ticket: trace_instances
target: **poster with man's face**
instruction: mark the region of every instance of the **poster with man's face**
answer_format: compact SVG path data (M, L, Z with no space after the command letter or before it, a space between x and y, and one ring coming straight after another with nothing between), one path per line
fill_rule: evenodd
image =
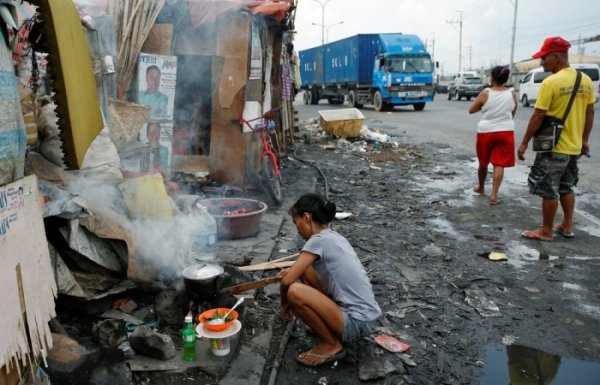
M172 156L172 148L173 126L172 122L148 122L139 133L139 139L141 142L149 144L151 151L150 168L159 168L162 170L166 170L170 167Z
M150 118L157 119L172 119L174 108L176 77L177 69L177 58L174 56L165 56L142 53L138 56L138 104L150 106Z

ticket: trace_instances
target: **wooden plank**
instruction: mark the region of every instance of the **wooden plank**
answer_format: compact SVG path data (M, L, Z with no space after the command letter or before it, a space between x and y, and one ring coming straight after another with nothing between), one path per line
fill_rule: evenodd
M240 293L254 289L280 282L280 277L270 277L249 282L237 285L224 288L221 291L221 293L239 294Z
M247 271L260 270L266 268L264 267L272 268L268 266L272 266L275 263L286 261L299 255L299 252L294 254L278 258L277 259L254 265L244 266L240 267L240 270Z
M265 270L274 269L281 268L279 269L286 268L291 266L296 262L294 261L285 261L283 262L267 262L259 264L239 267L241 268L238 268L243 271L250 271Z

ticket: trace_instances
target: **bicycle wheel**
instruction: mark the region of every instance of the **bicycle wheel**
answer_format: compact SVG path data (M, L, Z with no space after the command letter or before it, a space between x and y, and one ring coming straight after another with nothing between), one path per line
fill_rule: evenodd
M277 206L282 203L281 181L280 177L276 176L275 167L271 158L265 155L262 159L261 164L260 174L263 186L266 191L271 197Z

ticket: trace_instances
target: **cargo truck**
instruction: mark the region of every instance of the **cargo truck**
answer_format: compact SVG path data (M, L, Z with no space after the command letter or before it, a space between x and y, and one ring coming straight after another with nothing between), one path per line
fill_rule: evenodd
M432 101L434 96L433 74L434 68L430 55L421 40L415 35L396 33L361 34L299 52L301 78L303 83L301 87L304 91L304 103L317 105L320 99L327 99L330 104L343 104L346 97L352 107L360 108L366 104L372 104L378 112L397 105L413 105L415 110L420 111L424 109L426 102Z

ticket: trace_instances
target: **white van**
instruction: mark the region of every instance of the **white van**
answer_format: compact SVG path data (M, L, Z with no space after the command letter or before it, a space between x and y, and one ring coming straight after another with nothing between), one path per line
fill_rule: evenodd
M552 74L551 72L544 72L542 66L531 71L521 80L519 90L519 99L524 107L528 107L530 104L534 104L537 99L539 88L543 80ZM574 64L570 64L570 66L588 75L591 79L594 85L594 90L600 93L599 85L600 81L600 66L597 64L592 64L576 63ZM600 94L596 94L596 100L600 95Z

